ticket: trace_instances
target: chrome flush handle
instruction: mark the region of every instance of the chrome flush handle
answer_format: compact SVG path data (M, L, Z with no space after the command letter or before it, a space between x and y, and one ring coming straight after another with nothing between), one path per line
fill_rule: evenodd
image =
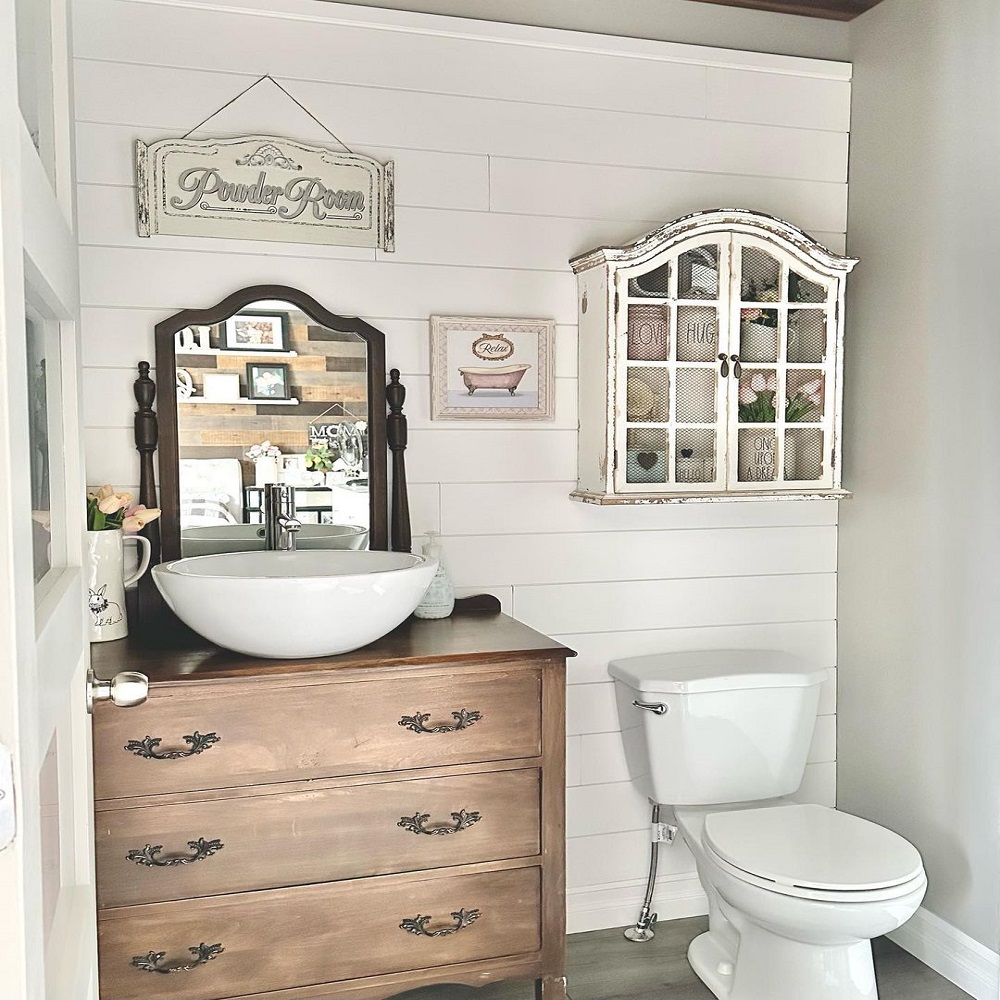
M662 703L655 703L643 702L636 700L632 701L633 706L642 710L651 712L656 715L665 715L668 711L668 707Z

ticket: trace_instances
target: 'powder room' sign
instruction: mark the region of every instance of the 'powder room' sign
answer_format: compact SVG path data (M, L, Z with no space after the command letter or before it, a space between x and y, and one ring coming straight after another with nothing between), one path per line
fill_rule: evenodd
M382 164L371 158L275 137L253 136L228 139L165 139L148 145L138 139L135 144L138 235L200 236L356 246L394 251L394 184L393 161Z

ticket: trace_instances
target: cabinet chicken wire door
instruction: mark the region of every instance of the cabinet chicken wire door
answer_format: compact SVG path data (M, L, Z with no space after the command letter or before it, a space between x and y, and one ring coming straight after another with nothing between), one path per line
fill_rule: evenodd
M616 351L619 376L616 381L615 491L622 494L647 494L653 492L702 493L726 488L726 397L724 381L720 377L720 355L727 351L726 301L730 284L728 238L699 238L682 244L638 268L621 268L617 273Z
M743 209L719 209L683 217L622 246L596 248L570 260L580 284L580 440L578 485L571 498L601 505L773 497L788 499L847 497L838 468L842 402L844 303L846 278L858 260L831 252L800 230L773 217ZM589 304L607 302L603 316L588 313Z
M833 453L835 398L837 379L835 334L838 307L836 282L771 243L749 235L734 235L730 251L730 375L728 389L729 432L728 451L730 458L727 488L734 491L830 489L834 485Z

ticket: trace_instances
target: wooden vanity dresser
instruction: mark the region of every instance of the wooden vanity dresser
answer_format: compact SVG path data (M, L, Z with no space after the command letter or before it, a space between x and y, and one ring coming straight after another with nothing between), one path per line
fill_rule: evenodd
M149 700L130 709L99 702L93 718L100 983L101 1000L380 1000L424 985L534 978L537 998L564 1000L565 906L564 898L565 662L571 651L504 615L478 612L436 621L410 620L374 645L341 656L312 660L263 660L225 651L189 635L170 644L129 639L93 646L93 669L100 679L133 669L149 676Z

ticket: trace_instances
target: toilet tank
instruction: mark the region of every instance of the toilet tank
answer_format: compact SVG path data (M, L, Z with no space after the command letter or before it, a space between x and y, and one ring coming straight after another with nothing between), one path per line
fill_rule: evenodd
M626 756L632 780L651 801L671 805L701 805L763 800L789 794L799 788L812 738L821 687L826 675L788 653L762 650L713 650L657 654L611 661L608 669L615 682L617 704Z

